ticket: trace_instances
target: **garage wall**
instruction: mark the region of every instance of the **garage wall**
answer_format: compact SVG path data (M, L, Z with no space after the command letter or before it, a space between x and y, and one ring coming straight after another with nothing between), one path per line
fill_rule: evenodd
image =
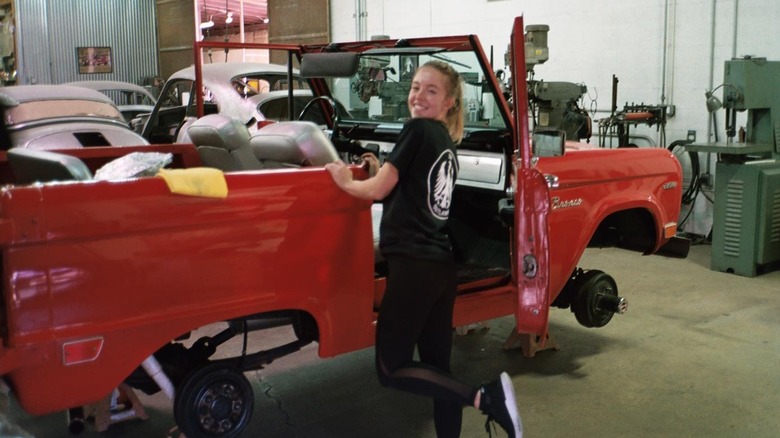
M158 71L154 0L95 1L91 0L17 0L16 4L18 61L17 59L19 84L54 84L77 80L119 80L141 84L142 78L156 75ZM79 74L76 56L76 47L101 46L111 47L113 68L112 73L88 74Z
M268 9L271 20L269 24L269 42L281 44L310 44L328 42L329 36L329 1L317 0L268 0Z
M176 72L193 64L194 60L193 43L196 37L195 6L192 0L156 0L156 20L157 44L159 48L159 74L165 78Z
M722 83L724 61L736 56L752 55L780 61L780 2L772 0L648 0L643 2L619 0L438 0L331 0L331 34L335 41L355 40L363 25L367 35L388 35L393 38L458 34L477 34L488 53L492 45L497 68L501 68L514 16L524 15L526 24L546 24L550 26L548 41L550 60L535 68L536 79L584 83L588 88L585 104L595 121L608 115L611 107L612 74L619 78L617 103L620 109L626 103L675 104L675 116L668 121L666 129L667 144L686 137L688 130L694 130L700 142L712 138L710 118L705 108L704 91ZM711 221L711 204L698 200L689 231L706 235ZM656 144L661 142L656 127L638 127L630 132L649 137ZM720 140L725 137L724 111L716 114ZM713 158L702 155L703 167L709 163L714 173Z

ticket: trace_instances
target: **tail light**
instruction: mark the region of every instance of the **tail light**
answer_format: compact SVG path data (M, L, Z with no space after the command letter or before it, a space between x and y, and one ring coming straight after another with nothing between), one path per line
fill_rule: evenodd
M63 364L67 366L96 360L102 350L104 339L103 337L92 337L94 338L83 339L64 343L62 347L63 353Z

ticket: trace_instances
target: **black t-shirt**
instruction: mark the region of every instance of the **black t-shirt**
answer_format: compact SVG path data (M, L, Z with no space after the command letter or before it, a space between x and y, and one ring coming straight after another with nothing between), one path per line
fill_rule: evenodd
M457 152L446 126L442 122L432 119L412 118L405 123L398 140L387 160L398 169L398 183L385 199L380 227L380 250L384 256L402 255L426 259L447 261L452 259L451 245L444 230L449 214L453 191L458 171Z

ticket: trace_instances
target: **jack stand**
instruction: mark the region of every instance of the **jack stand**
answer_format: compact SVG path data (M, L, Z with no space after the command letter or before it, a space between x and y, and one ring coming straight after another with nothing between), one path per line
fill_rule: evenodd
M490 329L489 323L484 321L479 322L465 325L456 327L455 330L456 334L460 336L464 336L473 331L475 332L479 330L486 331Z
M551 349L556 351L560 349L559 345L552 335L548 332L543 346L540 345L539 338L537 334L518 333L515 328L504 343L502 348L507 349L521 348L524 357L534 357L537 352Z
M117 389L98 402L93 405L88 405L85 409L85 417L93 416L95 428L96 432L103 432L107 430L110 425L123 421L137 418L143 420L145 420L149 418L134 391L126 383L121 383Z

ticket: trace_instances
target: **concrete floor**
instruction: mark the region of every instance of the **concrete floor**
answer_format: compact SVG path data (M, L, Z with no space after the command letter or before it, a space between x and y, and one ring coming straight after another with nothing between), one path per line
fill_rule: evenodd
M694 246L687 260L642 255L613 249L588 251L580 266L607 271L617 280L621 295L629 299L629 311L601 329L583 329L568 310L552 309L550 329L560 343L560 350L539 352L535 358L524 358L519 350L502 351L502 344L514 326L511 317L490 321L490 329L456 337L453 355L454 374L473 385L494 378L504 369L513 377L527 437L780 437L780 280L780 271L750 279L709 270L710 246ZM374 374L372 348L328 360L317 359L315 344L260 371L247 374L255 389L255 410L245 437L434 437L428 400L379 387ZM82 437L167 437L174 424L170 404L161 394L140 397L152 419L115 424L101 435L88 426ZM68 437L64 412L42 417L28 417L12 404L8 418L36 437ZM462 437L485 437L484 418L475 409L465 409Z

